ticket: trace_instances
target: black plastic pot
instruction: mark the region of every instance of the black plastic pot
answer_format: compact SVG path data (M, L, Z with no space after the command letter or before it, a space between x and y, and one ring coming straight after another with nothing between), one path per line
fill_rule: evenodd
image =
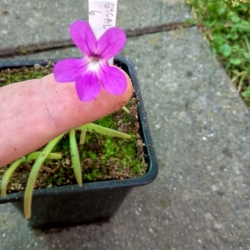
M121 56L117 56L114 63L127 72L131 79L136 92L136 96L139 100L138 105L138 110L142 136L145 146L145 152L147 156L148 170L146 174L141 178L120 180L102 181L88 183L84 183L81 188L77 185L73 185L40 189L34 190L32 204L32 217L28 220L31 227L45 227L66 226L87 223L109 219L118 209L127 195L133 187L144 185L153 181L157 175L158 171L158 165L148 124L144 107L134 66L131 61ZM0 69L9 68L13 68L25 66L32 66L36 64L46 65L50 60L32 60L30 61L16 61L0 62ZM23 213L23 200L24 192L7 194L7 198L0 198L0 203L6 203L10 202Z

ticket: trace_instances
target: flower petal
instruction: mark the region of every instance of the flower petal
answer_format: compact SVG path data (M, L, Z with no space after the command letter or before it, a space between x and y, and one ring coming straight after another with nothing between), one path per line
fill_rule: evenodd
M102 69L99 74L100 78L100 82L103 88L108 92L112 94L116 94L117 95L121 94L125 91L127 87L127 83L125 75L117 68L115 67L111 67L107 65L105 65Z
M64 60L57 62L53 70L54 76L56 81L61 82L69 82L74 81L80 77L82 77L84 74L86 70L86 66L87 64L85 60L81 59L64 59Z
M84 55L88 55L88 56L94 53L96 49L96 44L97 42L94 34L88 22L80 20L78 20L73 23L70 26L69 30L72 40L75 44L81 51Z
M99 95L101 88L100 83L99 85L97 75L90 71L88 71L81 79L77 79L76 84L76 88L77 94L80 100L83 101L90 101L94 99Z
M114 27L109 29L100 37L100 38L97 42L97 53L102 59L106 59L107 60L116 55L124 46L126 42L126 36L125 32L121 29Z

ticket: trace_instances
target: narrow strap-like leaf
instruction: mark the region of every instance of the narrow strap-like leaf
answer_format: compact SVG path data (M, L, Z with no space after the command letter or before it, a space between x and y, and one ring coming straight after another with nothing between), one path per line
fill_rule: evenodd
M119 137L124 139L128 139L132 137L128 134L120 132L119 131L107 128L93 123L89 123L87 124L86 124L77 128L77 129L82 130L86 130L90 132L95 132L101 134L110 136L115 137Z
M81 188L82 186L82 173L80 161L78 147L77 148L77 143L75 135L75 129L72 130L71 129L69 133L70 145L71 159L75 176L78 184Z
M32 195L36 179L40 169L44 161L56 145L59 141L63 138L64 134L62 134L51 141L46 145L42 151L42 152L35 162L32 168L26 185L24 197L24 210L25 216L27 219L31 217L31 211Z
M31 160L35 160L39 157L42 152L43 151L37 151L35 152L34 152L30 154L26 157L28 163ZM57 160L62 158L62 154L58 153L51 153L45 158L48 159L52 159Z
M26 162L26 158L24 157L21 158L12 163L10 166L5 172L2 179L1 188L1 195L4 199L6 197L6 193L8 182L9 184L10 179L14 172L18 167L21 163Z

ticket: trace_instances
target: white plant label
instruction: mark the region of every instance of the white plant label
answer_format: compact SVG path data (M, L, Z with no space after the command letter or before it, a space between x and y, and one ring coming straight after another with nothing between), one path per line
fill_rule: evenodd
M108 29L112 27L115 27L116 23L117 7L118 0L109 0L111 1L103 0L88 0L89 12L88 11L89 19L89 23L97 39L99 39L104 32ZM110 60L108 63L113 64L113 60Z
M109 0L111 1L103 0L88 0L89 2L89 23L95 34L97 39L99 39L102 34L108 29L112 27L115 27L116 23L117 7L117 0Z

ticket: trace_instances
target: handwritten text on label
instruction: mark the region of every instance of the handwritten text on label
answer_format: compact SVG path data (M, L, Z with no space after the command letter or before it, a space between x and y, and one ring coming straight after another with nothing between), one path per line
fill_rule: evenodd
M108 28L116 26L115 25L116 17L116 5L117 1L111 2L100 2L96 1L95 3L93 0L92 5L90 0L89 11L89 17L90 23L94 26L98 26L97 25L98 22L99 29L102 28L104 32ZM96 24L94 25L94 22L96 22Z

